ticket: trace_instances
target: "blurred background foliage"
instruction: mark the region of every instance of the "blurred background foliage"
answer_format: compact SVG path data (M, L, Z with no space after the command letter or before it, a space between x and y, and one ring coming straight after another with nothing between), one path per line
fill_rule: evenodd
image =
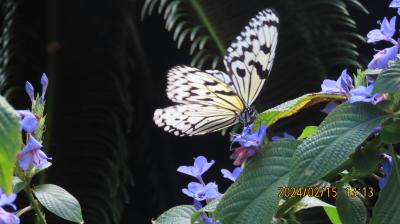
M207 179L218 181L223 192L228 183L221 179L220 168L232 168L229 158L229 140L218 133L193 138L180 138L169 135L153 125L152 118L153 109L170 105L165 93L166 71L176 64L191 64L198 67L223 69L221 61L226 49L250 18L263 8L274 7L279 13L281 21L277 54L270 78L256 104L259 112L305 93L320 91L320 83L325 77L334 78L345 68L352 70L365 65L372 56L373 49L365 44L364 36L369 29L375 28L376 20L387 14L387 4L379 0L362 1L352 0L263 0L108 0L86 1L56 1L0 0L0 90L15 108L22 109L29 107L29 100L23 89L26 79L37 85L41 74L46 71L50 80L50 88L47 101L48 120L45 144L53 161L53 167L39 180L63 186L81 201L86 223L147 223L171 206L191 202L182 196L180 190L188 180L177 174L176 169L179 165L191 163L193 157L202 154L217 162ZM269 136L279 134L284 130L296 135L306 125L318 124L325 114L320 112L321 106L316 106L272 126L268 131ZM322 211L311 210L299 216L312 218L313 223L327 223ZM50 223L64 223L50 215Z

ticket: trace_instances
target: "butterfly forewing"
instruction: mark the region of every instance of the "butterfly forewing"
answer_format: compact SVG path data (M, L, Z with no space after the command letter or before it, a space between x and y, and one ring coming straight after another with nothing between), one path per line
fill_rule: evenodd
M224 63L227 71L230 76L236 91L243 101L245 102L246 106L250 106L258 95L262 88L264 83L270 72L273 62L277 45L278 30L279 20L277 15L272 9L267 9L260 12L254 17L230 46L224 59Z
M200 135L224 129L238 122L238 116L232 111L222 108L212 106L197 104L187 104L185 105L178 105L156 110L154 114L154 120L157 126L162 127L166 131L174 134L178 136L193 135Z
M219 79L204 71L194 68L186 66L176 66L168 72L167 95L172 101L179 103L186 104L190 103L220 107L238 113L244 109L244 104L234 91L226 84Z

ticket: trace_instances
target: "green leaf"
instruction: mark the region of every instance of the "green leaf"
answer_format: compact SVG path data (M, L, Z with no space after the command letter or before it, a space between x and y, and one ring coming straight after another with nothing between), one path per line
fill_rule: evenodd
M298 138L298 140L304 139L307 138L313 134L318 128L318 126L307 126L307 128L306 126L301 134Z
M13 193L18 193L22 190L23 190L26 184L26 183L19 178L20 177L14 176L13 179L12 183L13 187Z
M6 194L12 193L12 184L15 162L16 164L17 154L20 149L22 144L20 127L19 123L19 119L15 111L6 100L4 97L0 96L0 160L0 186Z
M377 201L373 209L372 214L371 224L396 224L400 223L400 208L399 203L400 205L400 193L399 195L400 184L399 169L397 165L394 165L392 168L392 172L387 183L380 193ZM400 162L397 159L397 164Z
M317 207L331 207L335 208L336 207L323 201L315 197L306 196L302 198L299 204L295 209L295 212L299 211L303 209L307 209Z
M382 141L383 142L389 144L395 144L400 143L400 120L397 120L390 123L387 125L385 125L380 133L380 137Z
M192 215L196 212L196 209L191 205L182 205L171 208L162 214L155 220L155 224L187 224L191 223L191 219Z
M228 189L220 201L214 214L217 220L219 220L223 223L248 224L271 223L274 215L278 207L279 198L277 193L279 187L287 185L289 168L288 165L291 157L299 142L295 140L284 139L284 140L269 143L264 149L248 161L242 173L234 183Z
M291 161L290 178L289 186L306 186L315 182L342 164L346 160L356 147L362 143L370 134L374 128L388 115L371 104L363 103L344 103L335 108L325 119L321 124L318 130L311 136L303 141L296 151Z
M51 166L52 164L53 163L49 162L45 164L35 168L34 172L34 176L35 175L43 171L44 170L45 170Z
M343 224L366 224L367 222L368 212L362 198L361 199L358 193L356 197L350 196L348 194L343 188L339 188L338 190L338 194L336 200L336 205L337 211L341 220Z
M328 217L333 224L341 224L341 223L336 207L323 207Z
M396 62L392 64L389 68L383 70L381 74L378 77L375 83L374 90L373 88L373 93L392 93L399 92L400 90L400 62L396 60Z
M81 211L81 207L79 203L76 198L75 198L64 189L56 185L50 184L44 184L33 188L33 192L36 197L41 204L47 209L51 212L58 216L70 221L78 223L83 223L82 213Z
M257 121L255 123L256 129L262 124L266 124L269 126L281 119L292 115L298 112L302 109L308 107L317 103L330 101L337 100L342 100L346 98L344 95L334 94L329 94L313 93L311 94L307 94L295 99L288 101L277 106L269 109L262 113L258 115Z
M377 169L379 163L381 163L380 151L373 145L371 146L368 146L364 148L361 148L356 151L352 157L353 163L353 167L350 171L350 174L354 177L364 177L369 175Z
M200 211L205 212L214 212L217 207L218 203L219 205L220 199L214 199L207 203L207 205L200 209Z

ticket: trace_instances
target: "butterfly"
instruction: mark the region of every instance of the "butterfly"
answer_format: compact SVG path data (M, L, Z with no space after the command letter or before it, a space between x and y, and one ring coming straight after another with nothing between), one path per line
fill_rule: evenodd
M177 66L168 71L167 80L167 98L178 104L162 109L156 109L153 118L156 125L171 133L180 136L200 135L221 130L240 122L246 126L254 121L257 115L255 109L250 106L259 94L265 81L270 73L274 59L277 45L279 19L276 12L272 9L265 9L252 18L229 47L224 58L226 73L216 70L203 70L183 65Z

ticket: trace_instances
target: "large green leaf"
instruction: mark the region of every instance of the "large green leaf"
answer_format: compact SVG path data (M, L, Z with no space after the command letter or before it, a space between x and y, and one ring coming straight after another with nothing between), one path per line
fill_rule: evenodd
M33 190L34 194L41 204L47 209L58 216L70 221L78 223L83 223L82 213L81 211L81 207L79 203L76 198L75 198L64 189L58 186L51 184L45 184L37 186Z
M336 202L336 206L340 219L343 224L366 224L367 222L368 212L366 207L361 197L362 196L356 195L358 196L353 196L348 194L345 189L339 187Z
M292 100L288 101L277 106L269 109L262 113L258 115L258 120L254 123L258 125L263 124L267 124L268 126L274 123L283 118L288 117L298 112L302 109L308 107L317 103L330 101L337 100L341 100L345 99L345 95L333 94L328 94L315 93L311 94L307 94ZM255 127L256 128L259 126Z
M380 139L381 137L382 142L389 144L395 144L400 143L400 120L397 120L384 126L380 134Z
M400 186L400 181L398 165L398 161L397 164L392 167L392 172L387 183L380 193L378 199L372 212L372 217L371 224L396 224L400 223L400 196L399 192Z
M224 223L246 224L271 223L274 215L278 207L278 188L287 185L288 177L288 168L289 161L299 143L294 140L281 140L269 144L265 149L248 161L242 173L232 186L228 189L219 203L215 212L216 219Z
M16 164L17 154L20 149L22 142L20 127L19 123L19 119L15 111L9 104L4 97L0 96L0 160L0 187L8 194L12 192L12 184L15 162Z
M386 113L378 109L373 105L365 103L346 103L339 106L329 114L321 124L319 128L313 135L308 138L299 146L294 155L291 162L290 177L290 186L305 186L313 183L326 175L344 162L358 145L362 143L370 134L375 127L386 117Z
M373 92L386 93L392 93L399 92L400 90L400 64L398 60L396 63L394 63L388 68L382 71L382 72L378 77L375 83L374 89Z
M328 217L333 224L341 224L341 223L338 212L336 207L323 207Z
M155 224L190 224L192 215L196 212L196 209L191 205L180 205L182 206L177 206L170 209L165 212L155 220Z

